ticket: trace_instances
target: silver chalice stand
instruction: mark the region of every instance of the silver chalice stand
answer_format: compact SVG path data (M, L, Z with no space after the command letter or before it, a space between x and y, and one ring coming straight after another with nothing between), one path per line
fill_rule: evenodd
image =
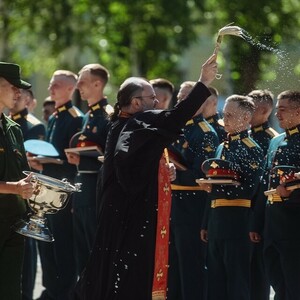
M71 185L66 179L60 180L47 176L36 173L33 173L31 180L34 188L33 194L30 199L27 200L29 206L32 212L28 221L21 220L16 223L13 228L19 234L39 240L53 243L54 239L46 223L47 221L44 214L54 214L66 207L70 195L74 192L80 192L81 183L76 183L75 185ZM27 175L33 172L23 171Z

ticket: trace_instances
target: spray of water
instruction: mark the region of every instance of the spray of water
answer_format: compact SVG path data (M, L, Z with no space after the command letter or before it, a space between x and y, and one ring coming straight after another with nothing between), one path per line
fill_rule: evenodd
M280 78L282 77L282 82L285 82L288 76L293 76L292 69L291 65L292 65L291 61L287 52L274 47L269 45L267 45L252 37L247 31L240 27L236 26L232 26L233 22L219 29L214 53L218 53L220 46L225 35L231 35L239 37L254 47L262 51L269 52L275 55L277 59L278 63L278 71L276 75ZM217 74L216 78L219 79L223 76L221 74Z

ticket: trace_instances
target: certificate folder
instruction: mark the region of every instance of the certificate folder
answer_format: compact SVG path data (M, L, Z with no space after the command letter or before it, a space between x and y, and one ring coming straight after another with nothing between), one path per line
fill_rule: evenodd
M68 153L73 153L84 156L94 157L96 158L101 155L104 155L102 151L103 150L99 148L101 147L95 146L87 146L85 147L81 147L69 148L65 149L65 152Z

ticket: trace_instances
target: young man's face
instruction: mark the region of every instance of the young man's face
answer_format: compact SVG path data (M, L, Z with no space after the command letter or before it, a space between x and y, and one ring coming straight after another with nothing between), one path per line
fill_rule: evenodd
M239 106L237 102L226 102L223 111L224 123L224 127L225 131L231 134L237 133L247 129L249 125L249 117L247 116L247 112L243 111Z
M21 90L20 94L20 98L19 96L14 103L14 105L12 109L10 110L12 114L15 114L21 111L26 108L28 101L27 99L28 97L27 93L22 90Z
M42 109L43 118L47 123L49 119L49 118L55 110L55 105L53 104L44 104L43 108Z
M88 71L83 71L80 75L78 79L77 85L77 89L78 89L80 93L81 99L86 100L88 100L94 97L95 90L100 83L100 80L94 76Z
M14 107L15 103L20 96L20 89L14 86L5 79L4 78L0 78L0 108L1 112L4 108L8 108L11 109Z
M172 100L172 95L169 95L169 93L167 91L157 87L154 88L154 89L158 102L155 107L157 109L165 110L169 108L171 100Z
M298 107L292 102L288 99L281 99L280 101L279 99L276 105L276 116L277 116L280 127L284 129L288 129L296 126L300 124L300 108Z
M51 78L48 89L51 99L56 102L56 107L62 105L71 99L72 94L74 90L74 86L66 79L64 75L56 75Z

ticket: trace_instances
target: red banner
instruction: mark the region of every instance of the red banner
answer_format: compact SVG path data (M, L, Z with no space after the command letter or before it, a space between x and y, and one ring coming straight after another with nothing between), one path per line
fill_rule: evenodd
M152 293L152 300L166 300L167 285L168 263L169 241L169 225L170 221L171 199L171 190L169 174L169 169L167 165L168 158L166 150L160 161L158 180L158 205L157 228L156 237L155 260L154 273Z

